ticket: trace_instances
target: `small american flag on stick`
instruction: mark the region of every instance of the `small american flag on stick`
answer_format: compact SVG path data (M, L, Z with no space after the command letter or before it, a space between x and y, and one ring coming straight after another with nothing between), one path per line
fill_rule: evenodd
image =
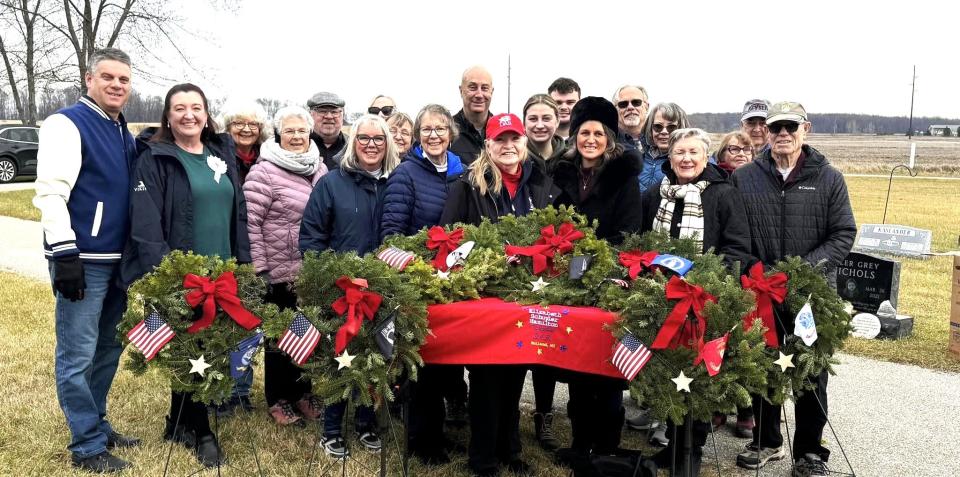
M287 353L293 360L296 364L301 365L306 361L313 352L319 342L321 336L319 332L309 321L303 314L298 312L293 321L284 334L278 344L279 349Z
M636 337L628 332L621 340L616 348L611 362L620 370L627 380L632 380L650 359L652 355L650 350L645 347Z
M131 342L145 357L147 361L155 357L159 350L175 336L175 332L162 319L157 311L153 311L143 320L127 333L127 337Z
M401 271L416 257L413 253L391 246L380 252L377 256L381 261L383 261L393 268Z

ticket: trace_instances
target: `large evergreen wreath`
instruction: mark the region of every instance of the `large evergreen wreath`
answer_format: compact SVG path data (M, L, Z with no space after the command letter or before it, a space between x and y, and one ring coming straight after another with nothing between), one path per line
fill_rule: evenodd
M256 276L251 265L238 265L235 261L174 251L165 257L155 269L130 286L128 307L118 327L120 339L129 344L127 333L154 311L177 335L148 362L143 354L131 345L126 367L139 375L152 368L170 376L171 388L175 391L193 393L193 400L205 403L218 403L229 397L234 383L230 370L230 353L235 350L240 342L254 335L258 331L245 329L227 315L220 306L216 306L216 316L209 326L197 332L188 331L203 314L202 304L191 308L185 297L192 291L184 286L184 278L190 274L210 280L232 273L237 285L237 294L244 308L264 322L276 321L282 316L275 305L263 303L262 298L266 290L265 282ZM210 367L201 375L191 372L191 361L202 357Z

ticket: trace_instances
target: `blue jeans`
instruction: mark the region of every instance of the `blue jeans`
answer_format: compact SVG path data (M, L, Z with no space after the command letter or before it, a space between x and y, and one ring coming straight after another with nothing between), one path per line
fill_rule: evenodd
M324 409L323 432L324 438L342 437L342 432L343 420L346 409L346 401L342 401L326 406ZM367 406L359 406L356 410L355 416L357 421L356 430L358 434L371 431L375 431L375 417L373 407Z
M105 418L107 397L114 378L122 348L117 336L117 326L126 307L127 293L115 284L120 264L104 264L84 263L85 285L84 299L72 302L56 293L55 314L56 347L55 354L55 373L57 396L72 436L68 448L78 460L105 452L108 436L113 429ZM51 280L54 272L52 262L50 268Z

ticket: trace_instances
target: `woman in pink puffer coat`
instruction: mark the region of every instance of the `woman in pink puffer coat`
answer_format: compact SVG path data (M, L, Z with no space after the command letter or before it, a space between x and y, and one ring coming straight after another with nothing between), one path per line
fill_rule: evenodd
M283 309L296 307L297 298L292 288L302 264L298 241L303 211L314 186L327 171L314 142L308 137L313 127L313 120L307 111L298 107L287 107L279 110L274 117L274 125L281 141L269 139L262 144L258 161L250 170L243 187L248 209L248 229L252 259L257 274L268 280L269 286L265 300ZM271 343L265 349L264 388L270 414L279 425L301 423L302 418L316 420L323 412L320 403L311 393L311 382L301 378L301 369Z

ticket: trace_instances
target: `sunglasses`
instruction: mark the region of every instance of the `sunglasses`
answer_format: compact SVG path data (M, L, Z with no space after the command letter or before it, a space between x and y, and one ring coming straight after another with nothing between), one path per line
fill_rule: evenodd
M372 106L368 108L368 113L375 115L382 113L384 116L388 116L392 114L394 110L394 106L376 107Z
M788 133L792 134L796 132L799 128L800 124L798 123L787 121L779 121L772 124L768 124L767 126L770 133L775 135L780 133L782 129L786 129Z
M675 124L664 125L660 124L654 124L651 130L656 134L663 132L665 128L668 134L671 134L679 127Z
M631 100L625 100L617 102L617 107L620 109L625 109L631 105L636 108L640 108L645 102L641 99L633 99Z

